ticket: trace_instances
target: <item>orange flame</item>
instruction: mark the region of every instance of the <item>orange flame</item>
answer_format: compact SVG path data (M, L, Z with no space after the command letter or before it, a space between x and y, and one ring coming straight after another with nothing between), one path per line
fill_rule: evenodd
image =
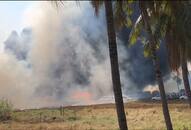
M147 86L142 90L145 92L150 92L151 95L154 91L159 91L158 87L156 86L149 85Z
M73 93L72 94L71 98L75 100L83 101L87 103L92 101L92 94L90 92L84 91L85 92L79 91L77 91Z

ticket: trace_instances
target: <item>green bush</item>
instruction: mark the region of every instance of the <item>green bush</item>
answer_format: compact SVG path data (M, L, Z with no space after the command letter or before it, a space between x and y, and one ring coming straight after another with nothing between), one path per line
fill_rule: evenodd
M7 100L3 99L1 100L0 101L0 121L3 121L11 119L11 114L13 109L13 105Z

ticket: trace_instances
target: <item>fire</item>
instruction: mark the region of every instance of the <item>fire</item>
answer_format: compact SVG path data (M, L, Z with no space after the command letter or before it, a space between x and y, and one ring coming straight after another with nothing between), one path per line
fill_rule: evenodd
M149 85L142 90L145 92L150 92L151 94L155 91L159 91L158 87L156 86Z
M87 103L92 102L92 94L89 92L85 91L81 92L83 91L75 91L77 92L73 92L71 98L75 100L83 101Z

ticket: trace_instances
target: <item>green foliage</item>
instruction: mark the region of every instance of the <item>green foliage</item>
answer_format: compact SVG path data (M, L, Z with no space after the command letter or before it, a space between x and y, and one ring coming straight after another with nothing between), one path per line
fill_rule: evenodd
M131 32L129 36L129 40L130 46L135 44L140 36L142 27L143 27L143 24L141 14L132 28Z
M170 19L168 16L169 15L162 14L157 21L158 21L155 26L154 35L157 39L161 39L164 38L166 31L167 25Z
M150 57L152 54L151 50L149 46L149 44L145 44L144 47L144 52L143 52L145 57Z
M151 1L149 2L145 2L145 5L147 9L149 25L151 28L152 35L154 36L155 42L155 48L158 49L160 48L160 44L163 39L165 38L166 32L167 29L166 29L169 22L172 19L171 14L172 10L171 10L169 2L163 1ZM143 52L145 57L149 57L152 56L151 49L149 44L154 44L149 42L150 41L147 30L144 25L143 18L142 20L142 15L141 13L139 17L137 20L134 25L130 34L129 39L130 46L135 44L139 40L143 43L144 47L144 52Z
M125 1L121 0L123 1L115 1L114 4L114 21L116 29L116 30L120 30L121 28L127 26L125 27L130 27L132 26L132 22L131 18L130 18L133 13L133 10L129 1Z
M9 102L7 101L9 100L5 100L4 99L0 100L0 119L1 121L5 120L9 120L11 118L11 114L13 109L13 105Z

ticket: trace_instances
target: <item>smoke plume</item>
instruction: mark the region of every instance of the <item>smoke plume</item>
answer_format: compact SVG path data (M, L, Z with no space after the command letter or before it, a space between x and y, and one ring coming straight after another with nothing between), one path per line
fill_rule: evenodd
M89 3L90 2L81 2L78 7L75 2L64 2L62 9L55 9L50 3L42 2L41 4L27 10L26 13L27 17L25 22L27 26L20 34L14 31L12 32L5 42L5 50L0 57L0 95L12 101L16 107L22 108L33 107L39 107L61 105L70 105L76 103L89 103L103 96L112 94L112 88L110 66L105 19L104 9L100 10L100 15L96 18L94 11ZM128 42L127 38L129 34L130 29L123 29L118 35L117 39L118 45L120 71L123 93L129 96L137 95L143 91L145 87L155 85L155 75L151 60L143 57L143 47L141 43L139 43L128 49ZM165 50L163 45L159 51L161 68L166 80L168 78L168 70Z

